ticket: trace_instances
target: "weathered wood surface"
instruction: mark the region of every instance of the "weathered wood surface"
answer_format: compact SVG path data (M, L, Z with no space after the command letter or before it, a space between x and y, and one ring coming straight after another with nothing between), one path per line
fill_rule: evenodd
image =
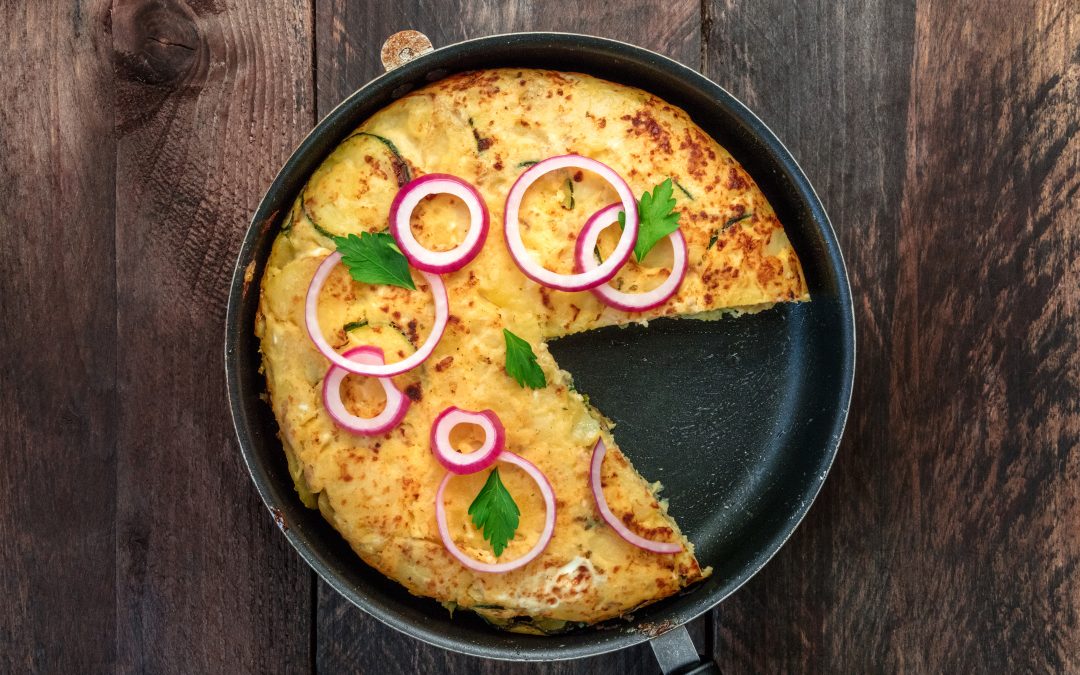
M225 295L242 234L266 186L313 121L310 6L304 1L254 2L200 3L115 2L111 16L115 94L117 371L116 522L116 618L118 670L138 672L265 672L308 669L311 660L311 574L280 535L245 476L228 415L222 362Z
M856 302L859 364L851 418L834 470L809 517L769 567L715 613L715 654L725 672L1077 672L1080 668L1080 582L1078 578L1080 503L1080 196L1080 9L1070 2L983 3L859 1L839 6L713 4L706 17L705 72L749 103L792 149L820 193L844 247Z
M3 261L0 265L0 314L5 322L0 337L0 599L0 672L91 672L105 668L116 659L115 576L117 365L114 220L115 149L112 140L112 80L109 39L101 24L109 2L93 1L74 13L70 2L36 2L0 11L3 104L0 108L0 202L5 208Z
M424 31L437 44L518 29L587 32L641 44L700 68L749 104L791 148L823 197L848 257L859 329L859 371L846 441L819 502L778 558L729 601L694 626L695 639L729 672L1080 672L1080 344L1080 8L1064 0L999 3L857 0L839 5L725 0L613 3L562 2L392 3L334 0L52 0L4 3L0 124L0 193L7 211L0 309L7 323L0 339L0 593L0 672L656 672L647 646L583 662L522 666L456 656L397 634L339 599L298 560L261 506L236 451L225 407L220 353L226 285L245 223L279 165L318 118L379 71L377 50L385 36L406 26Z

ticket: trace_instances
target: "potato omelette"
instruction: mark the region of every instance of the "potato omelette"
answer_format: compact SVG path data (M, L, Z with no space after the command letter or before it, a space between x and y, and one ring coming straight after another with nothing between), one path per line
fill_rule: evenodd
M433 598L451 610L473 610L496 626L524 632L552 632L609 619L673 594L707 575L659 493L661 486L638 475L618 446L618 433L552 358L545 342L575 332L668 316L710 319L810 299L799 261L774 211L748 173L680 109L644 91L580 74L530 69L495 69L453 75L408 94L373 115L331 153L312 176L285 218L264 272L257 325L270 401L297 490L306 505L318 509L366 563L418 595ZM314 347L305 327L305 294L320 263L336 249L333 237L386 230L392 201L407 181L429 174L450 174L475 186L490 214L490 228L479 254L463 268L442 275L451 309L445 332L429 359L392 380L411 403L399 424L383 435L354 435L336 425L323 404L322 384L330 362ZM686 276L670 300L642 313L609 307L590 291L564 292L539 285L521 272L504 241L503 216L507 195L519 175L537 161L564 154L578 154L611 166L638 196L670 178L687 252ZM476 572L448 553L436 525L435 495L447 471L433 456L429 439L435 417L449 407L496 412L505 429L505 447L540 468L555 492L556 522L550 541L539 556L521 568L503 573ZM406 358L424 342L434 323L433 295L424 275L410 270L416 289L356 282L341 265L332 271L319 295L318 322L323 335L339 353L366 344L381 348L388 363ZM554 272L573 273L576 239L588 217L618 199L611 185L590 171L568 169L548 173L529 188L520 205L521 239L537 262ZM444 500L449 529L456 546L481 563L515 559L537 544L547 512L536 482L515 466L499 463L501 479L521 512L516 533L498 558L467 512L489 471L450 478ZM415 240L432 251L454 248L469 228L469 212L457 197L438 194L421 200L410 219ZM655 553L630 544L603 521L590 488L590 456L601 437L608 448L600 476L609 508L632 532L650 540L683 544L679 554ZM626 292L653 289L672 271L673 245L665 238L640 261L631 257L610 284ZM504 328L532 345L547 386L524 388L506 371ZM387 397L376 378L349 374L340 387L343 403L357 416L373 417ZM600 234L595 253L602 258L613 250L621 230L613 224ZM477 442L464 426L454 441L464 450Z

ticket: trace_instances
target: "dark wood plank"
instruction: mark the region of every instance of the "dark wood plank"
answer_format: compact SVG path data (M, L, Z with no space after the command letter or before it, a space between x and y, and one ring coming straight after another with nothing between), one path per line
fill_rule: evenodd
M710 6L707 71L750 103L791 147L822 194L843 242L853 283L859 332L859 372L847 437L829 482L809 518L774 562L716 612L716 656L728 672L1075 672L1080 666L1080 630L1075 609L1080 541L1073 532L1080 516L1080 413L1078 407L1078 153L1078 28L1075 4L1036 1L994 9L970 2L914 4L865 1L819 9L779 2L751 8Z
M390 3L373 0L316 0L317 84L319 115L324 115L354 90L382 72L378 51L386 37L398 31L410 28L424 32L436 47L486 35L522 31L553 31L583 33L623 40L655 50L696 68L700 59L700 6L698 0L678 0L662 3L639 0L607 3L584 0L521 0L499 3L482 3L457 0L434 3Z
M58 1L23 3L0 12L0 64L4 105L0 106L0 198L5 210L3 272L0 276L0 314L5 318L0 338L0 541L0 672L107 672L115 662L114 551L116 402L115 279L113 256L114 167L111 74L107 25L109 0L91 0L80 5Z
M876 608L885 606L888 564L871 532L886 519L883 468L899 466L889 458L897 451L889 436L890 391L881 374L889 372L897 257L896 242L903 190L907 111L915 2L864 0L849 4L794 4L778 0L760 4L710 2L706 12L705 73L749 105L793 152L821 196L843 246L855 298L858 342L857 379L845 439L828 480L807 518L772 563L714 612L715 657L725 672L873 672L890 619Z
M311 6L305 1L171 3L136 0L116 3L111 17L115 51L117 155L116 236L120 402L117 467L117 626L119 667L126 672L273 672L310 670L312 574L277 530L255 492L240 457L228 417L221 355L227 287L246 223L273 176L313 122L314 102L311 81Z
M246 478L226 417L219 357L226 282L245 221L279 165L320 114L378 72L377 47L395 29L419 27L438 44L492 32L545 28L599 33L650 46L704 70L750 104L795 152L825 200L846 250L857 301L861 364L848 436L829 483L807 521L774 562L715 613L714 650L725 671L1080 672L1080 539L1073 530L1080 519L1080 140L1080 18L1066 0L1027 0L1020 6L859 0L842 7L712 0L667 4L463 3L437 7L319 0L314 25L308 1L253 3L52 0L8 6L1 16L5 103L0 112L0 192L9 220L0 309L8 321L0 341L0 449L5 461L0 476L0 672L17 672L356 671L377 663L381 672L653 672L647 647L578 663L523 666L456 657L385 629L319 584L275 530ZM318 25L318 97L312 88L313 26Z
M316 1L316 48L318 113L322 115L364 83L382 71L377 52L387 36L406 27L422 31L438 46L485 35L526 30L552 30L593 34L615 38L648 47L697 68L700 58L700 6L698 0L679 0L662 4L641 0L626 3L564 2L510 2L501 4L458 2L419 5L337 0ZM359 664L379 663L384 672L543 673L600 672L651 673L658 669L647 645L615 654L578 662L531 665L488 661L459 656L421 643L391 630L352 606L324 584L320 583L318 617L318 671L329 673L356 671ZM711 633L704 619L693 623L691 630L700 649L706 649Z
M464 675L570 675L580 673L617 673L629 675L658 672L658 667L649 647L645 645L598 657L569 661L538 663L495 661L459 655L421 642L383 625L339 596L333 589L320 580L318 598L317 673L364 673L376 663L379 673L460 673ZM695 621L692 629L699 649L704 649L707 626L702 621Z
M1080 6L1068 0L1031 0L988 6L971 1L919 5L912 84L914 95L909 111L906 174L899 244L900 259L891 372L891 416L895 430L895 449L904 463L891 478L887 511L895 524L881 541L890 571L889 612L906 620L895 625L887 658L926 671L983 672L1080 672L1080 621L1077 617L1080 503L1080 137Z

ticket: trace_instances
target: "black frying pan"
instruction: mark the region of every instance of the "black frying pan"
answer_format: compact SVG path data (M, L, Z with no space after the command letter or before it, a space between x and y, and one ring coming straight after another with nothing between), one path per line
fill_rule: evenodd
M697 72L653 52L616 41L570 34L524 33L474 39L417 56L393 44L389 60L414 57L359 89L326 117L291 156L262 200L242 245L228 300L225 358L231 409L240 447L257 488L290 542L326 582L355 604L392 627L426 642L469 655L518 660L583 658L651 640L662 667L669 672L703 669L683 624L710 610L752 577L777 552L807 512L830 468L845 424L854 373L854 329L850 291L841 252L823 206L796 162L772 132L738 100ZM490 67L537 67L582 72L645 89L679 106L735 156L761 186L779 216L802 261L813 302L780 306L768 312L715 322L658 319L647 328L605 329L552 342L553 354L598 407L617 422L620 445L645 477L663 482L672 511L713 575L688 591L633 613L634 617L553 637L512 634L493 629L468 612L451 616L434 601L415 597L362 562L317 512L304 508L294 491L270 409L259 397L266 390L253 325L262 270L282 217L310 173L354 127L395 98L453 72Z

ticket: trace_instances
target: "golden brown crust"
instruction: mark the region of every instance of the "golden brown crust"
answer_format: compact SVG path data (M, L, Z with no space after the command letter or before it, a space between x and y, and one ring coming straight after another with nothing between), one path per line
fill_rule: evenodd
M525 615L542 622L598 622L673 593L705 575L689 547L678 555L655 555L628 545L600 520L587 484L588 462L593 444L602 434L610 449L602 474L607 499L616 515L637 534L662 541L685 541L651 486L635 472L611 436L608 421L592 411L548 353L544 339L611 324L808 299L799 262L769 204L746 171L678 109L644 92L577 74L524 70L489 70L453 76L411 94L373 116L318 169L290 216L291 227L276 240L264 278L258 326L271 400L291 462L323 512L366 562L416 593L502 621ZM382 230L404 166L412 176L449 172L473 183L485 198L493 225L479 257L464 269L444 276L452 315L442 341L426 364L393 380L413 401L401 425L381 437L354 437L332 424L322 407L319 388L328 364L306 338L302 299L315 268L333 245L315 226L336 233ZM689 271L675 298L656 310L632 316L601 304L591 293L565 293L543 288L525 278L508 255L502 236L503 201L524 163L571 152L597 158L621 173L637 195L669 177L678 182L677 205L689 251ZM445 472L431 456L426 442L433 417L448 406L496 410L506 427L508 448L531 460L550 478L557 495L556 534L543 554L524 568L500 575L473 573L450 556L441 543L434 522L434 493ZM320 302L320 324L335 347L377 343L393 361L406 356L430 331L434 310L421 276L418 291L355 284L341 268L330 276ZM569 172L539 180L521 205L524 240L540 261L555 271L569 272L577 231L588 215L614 200L612 190L589 173ZM494 561L491 550L467 520L465 510L486 476L454 477L445 502L457 545L480 559ZM463 234L460 204L438 197L419 208L413 230L420 241L434 248L452 246ZM533 484L516 469L506 468L503 479L523 510L519 532L501 559L512 559L532 546L543 519L543 504ZM549 383L543 390L522 389L503 372L503 327L532 343ZM613 283L645 289L666 277L670 254L661 243L641 266L629 264ZM610 229L601 240L601 250L618 234ZM389 154L391 144L405 163Z

